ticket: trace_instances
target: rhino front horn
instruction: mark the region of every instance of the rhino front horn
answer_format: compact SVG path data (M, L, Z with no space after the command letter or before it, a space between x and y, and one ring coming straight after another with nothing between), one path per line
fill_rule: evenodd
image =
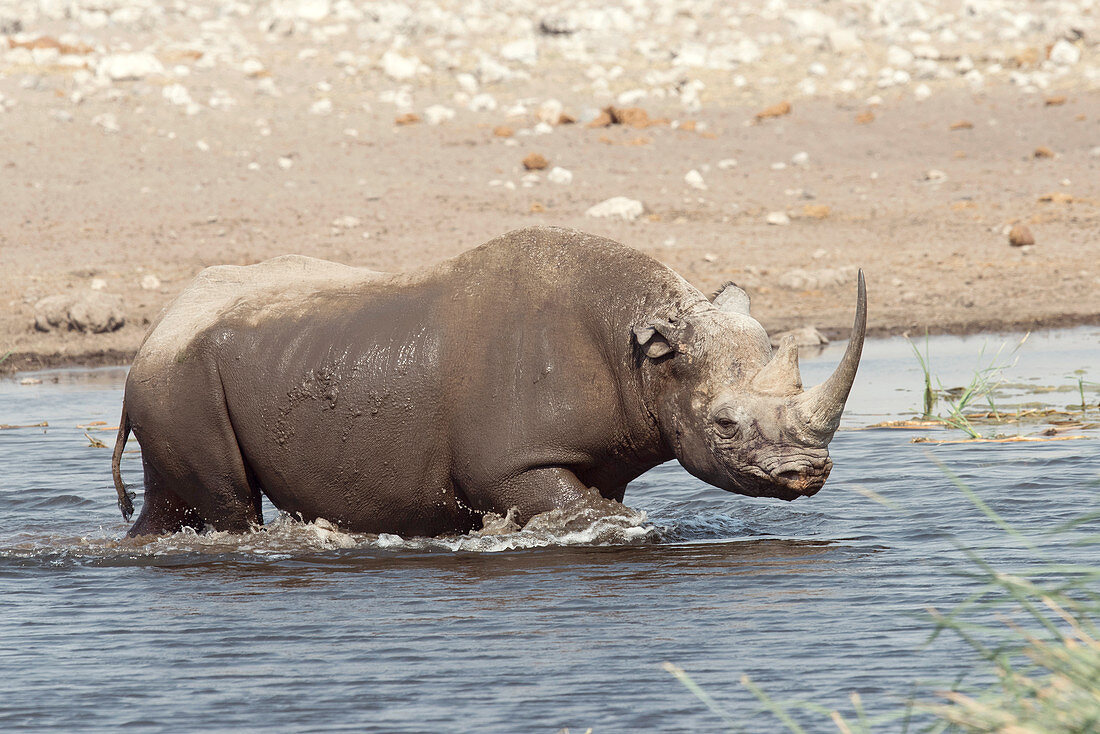
M866 330L866 292L863 271L859 269L858 278L858 290L856 314L851 337L842 360L832 375L824 382L803 393L800 400L803 412L812 430L824 438L825 444L829 441L839 424L846 400L854 382L862 351Z

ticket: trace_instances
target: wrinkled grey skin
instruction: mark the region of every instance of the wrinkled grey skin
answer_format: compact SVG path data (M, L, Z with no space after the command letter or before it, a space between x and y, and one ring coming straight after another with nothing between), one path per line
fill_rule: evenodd
M256 266L207 270L162 315L137 354L127 382L113 471L124 516L133 510L119 473L119 459L131 428L143 448L145 504L129 535L175 532L185 526L241 531L261 522L261 492L283 511L328 520L349 531L433 536L480 528L485 513L515 510L517 522L598 494L620 502L631 479L675 457L696 477L730 492L790 500L818 492L832 467L827 450L858 364L865 321L862 275L855 330L846 358L829 382L802 393L793 343L772 354L768 336L748 312L748 296L729 285L712 302L667 267L613 241L571 230L539 227L514 231L436 266L408 274L386 274L289 257ZM265 268L332 269L338 276L317 285L253 287L267 278ZM248 277L254 286L234 291L234 280Z

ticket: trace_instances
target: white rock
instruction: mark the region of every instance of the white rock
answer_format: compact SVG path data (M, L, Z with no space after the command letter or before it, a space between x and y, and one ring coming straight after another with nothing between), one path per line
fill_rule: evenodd
M311 106L310 109L310 113L317 115L327 115L331 113L333 109L333 105L330 99L326 98L315 101Z
M738 165L737 160L732 158L728 158L717 161L717 167L722 170L728 170L734 168Z
M192 103L192 99L188 91L183 85L177 84L172 84L165 87L162 91L163 98L172 104L177 105L184 106Z
M903 68L909 66L914 60L914 54L908 50L899 46L893 45L887 49L887 62L890 66Z
M553 125L558 123L564 111L564 105L560 100L551 98L544 101L539 107L537 114L539 120L546 123Z
M294 164L293 159L285 156L278 157L277 163L280 168L284 170L290 169Z
M846 28L839 28L828 32L827 39L830 47L835 53L842 54L852 53L861 50L863 45L857 33L854 29Z
M554 130L553 126L546 122L541 121L532 128L533 135L541 135L552 134Z
M117 133L120 129L116 116L112 113L102 113L92 118L92 123L101 127L105 133Z
M455 76L456 82L463 91L470 95L473 95L477 93L479 86L477 79L472 74L466 73L460 73Z
M802 166L808 165L810 156L808 152L804 151L801 151L794 154L791 159L791 163L795 165Z
M198 140L196 143L196 148L203 152L209 152L210 148L209 144L204 140Z
M265 68L259 60L253 58L249 58L244 61L241 66L242 70L247 76L252 77L258 76L264 72Z
M165 73L164 67L156 57L149 53L122 53L104 56L95 67L98 76L112 81L139 80L151 75Z
M383 55L381 59L382 69L385 74L394 80L401 81L409 79L415 76L420 68L421 62L417 57L406 57L392 50L387 50Z
M555 165L547 175L547 180L553 183L563 185L568 185L572 183L573 179L573 173L566 169Z
M352 229L361 226L361 220L357 217L350 215L344 215L346 216L339 217L332 222L332 226L341 229Z
M147 274L140 280L140 287L144 290L156 290L160 288L161 282L157 276L153 274Z
M789 225L791 222L790 218L785 212L779 211L775 211L769 213L766 217L766 223L770 225L783 226Z
M806 9L802 10L789 11L786 15L786 19L794 26L794 34L800 38L823 38L831 31L835 30L837 24L835 19L817 10Z
M273 0L271 7L272 13L277 19L294 20L298 19L315 22L325 19L331 12L331 0Z
M943 171L936 169L930 169L924 173L924 180L935 183L943 182L947 180L947 175Z
M684 180L687 185L698 190L706 190L707 186L698 170L693 169L685 173Z
M1076 64L1080 61L1081 53L1080 48L1064 39L1059 39L1051 49L1049 57L1052 62L1060 66L1072 66Z
M496 110L498 105L496 100L491 94L485 93L481 93L474 96L470 101L468 107L473 112L483 111L491 111Z
M586 211L586 216L597 218L618 218L628 221L633 221L643 214L645 209L641 201L621 196L616 196L593 206Z
M538 49L537 44L534 38L526 38L509 42L500 48L500 57L508 61L512 61L532 65L536 63L538 59Z
M98 291L102 291L106 289L107 283L105 279L99 278L93 278L91 282L89 287L93 290Z
M431 125L438 125L454 118L456 114L454 109L440 105L432 105L424 110L423 116L426 122Z
M1090 151L1090 156L1096 158L1100 158L1100 146L1094 146Z
M479 61L475 71L477 78L481 84L493 84L507 79L513 76L512 71L505 65L496 60L491 57L483 55Z
M932 94L930 87L926 84L921 83L913 91L915 98L919 101L927 100Z
M822 62L813 62L808 68L808 73L814 76L823 77L828 74L828 69Z

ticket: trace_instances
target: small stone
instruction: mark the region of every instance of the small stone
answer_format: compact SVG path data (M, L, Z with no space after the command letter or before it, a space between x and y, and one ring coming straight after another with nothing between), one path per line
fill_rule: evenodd
M102 128L105 133L117 133L120 129L116 116L112 113L102 113L92 118L92 123Z
M738 164L736 159L730 158L718 160L717 167L722 170L729 170L735 168Z
M758 121L766 119L784 116L790 113L792 108L788 101L782 101L757 112L755 116Z
M140 287L144 290L158 290L161 286L161 281L155 274L147 274L140 280Z
M1068 98L1064 95L1057 95L1055 96L1047 97L1045 100L1045 106L1060 106L1065 104Z
M827 205L819 204L804 204L802 213L804 217L815 219L823 219L828 218L831 212L831 208Z
M98 291L102 291L106 289L107 283L105 279L99 278L94 278L91 282L89 287L93 290Z
M799 347L815 347L827 345L830 341L813 326L805 326L800 328L774 334L769 337L773 348L777 348L787 336L793 337L795 341L795 345Z
M856 124L864 125L872 122L876 119L874 113L869 110L867 110L857 114L855 118Z
M538 59L538 49L537 44L534 38L526 38L517 40L507 43L500 48L499 54L502 59L522 63L528 65L532 65L536 63Z
M1051 62L1060 66L1071 66L1076 64L1080 61L1081 55L1081 49L1065 39L1060 39L1050 48L1049 58Z
M315 115L327 115L331 113L333 109L333 105L331 99L326 98L315 101L311 106L309 111Z
M543 122L550 124L559 124L564 111L564 106L562 102L556 99L546 99L539 107L537 114L538 119Z
M914 90L914 97L919 101L924 101L931 97L932 91L928 85L921 83Z
M791 223L790 217L785 212L779 211L773 211L766 215L766 223L770 225L779 226L785 226Z
M908 67L914 60L914 54L906 49L895 45L889 47L887 51L887 63L892 67Z
M834 53L841 54L847 54L860 50L863 45L856 30L848 28L837 28L828 32L827 39L830 47Z
M180 84L172 84L165 87L162 91L163 98L172 104L181 106L185 106L192 103L192 99L186 87Z
M420 68L421 62L417 57L405 57L392 50L387 50L383 55L381 59L382 69L385 74L396 81L401 81L409 79L415 76Z
M431 125L438 125L454 118L456 113L454 109L441 105L433 105L424 110L424 119Z
M801 151L796 153L792 156L791 163L798 166L805 166L809 164L809 153L805 151Z
M280 156L277 161L279 167L284 170L289 170L294 164L293 159L289 157L285 156Z
M561 167L555 166L547 175L547 180L553 183L561 185L568 185L572 183L573 175L571 171Z
M594 205L586 211L586 216L597 218L618 218L628 221L633 221L643 214L645 210L643 203L637 200L621 196L616 196Z
M968 120L959 120L952 123L948 128L953 131L973 129L974 126L972 122Z
M493 132L494 136L504 138L511 138L515 133L514 129L508 126L502 125L494 128Z
M159 75L165 73L164 67L156 57L148 53L121 53L104 56L96 66L96 72L98 76L114 81L125 81L140 80L155 74Z
M687 185L698 190L706 190L707 186L698 170L692 169L684 175L684 180Z
M406 126L415 124L420 122L421 118L415 113L409 112L395 117L394 124L400 126Z
M333 220L332 225L334 228L345 229L352 229L361 226L361 220L357 217L350 215L344 215Z
M1008 237L1010 245L1014 247L1021 247L1035 245L1035 239L1029 228L1021 224L1016 224L1010 231Z
M242 71L249 77L257 77L265 73L265 68L261 62L253 58L248 58L242 64Z
M526 170L544 170L549 164L548 160L542 155L538 153L532 152L525 157L522 162L523 165Z
M1038 146L1033 153L1033 157L1037 159L1045 159L1054 158L1056 155L1052 149L1046 146Z
M924 173L924 180L930 182L937 183L942 182L947 180L947 176L943 171L936 169L930 169Z

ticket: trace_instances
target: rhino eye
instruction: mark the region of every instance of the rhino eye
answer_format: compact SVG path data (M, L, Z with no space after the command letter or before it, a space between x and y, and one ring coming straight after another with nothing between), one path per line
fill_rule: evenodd
M718 430L719 434L725 438L735 438L740 432L740 427L738 422L734 419L724 415L720 415L715 418L715 423Z

